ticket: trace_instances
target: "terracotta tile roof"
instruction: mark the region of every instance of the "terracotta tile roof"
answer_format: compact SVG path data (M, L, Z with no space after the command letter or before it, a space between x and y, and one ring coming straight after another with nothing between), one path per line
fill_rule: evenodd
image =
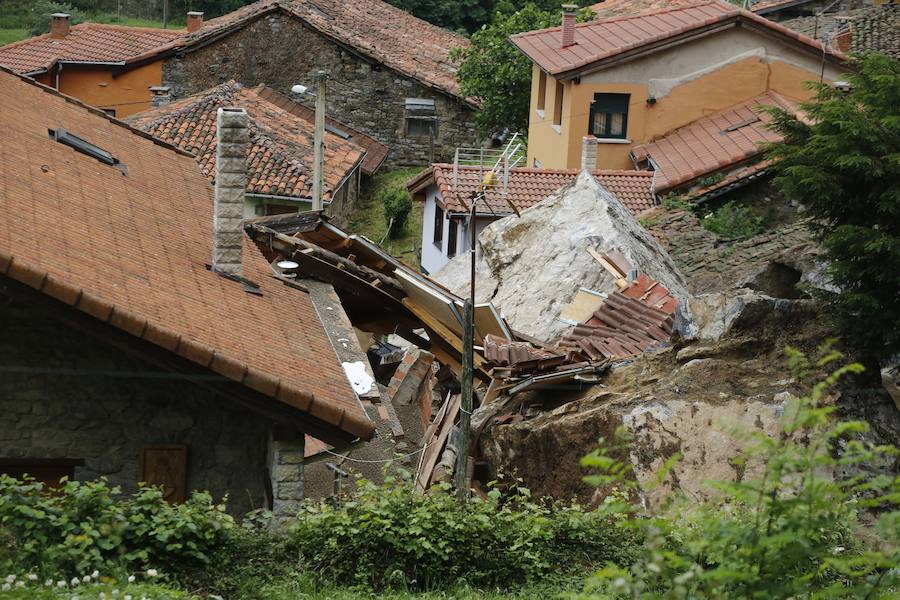
M696 179L759 157L763 151L761 143L780 141L781 136L767 127L772 119L763 107L779 107L796 114L800 112L797 104L774 92L768 93L734 106L722 112L699 119L648 144L634 147L633 154L639 161L648 155L658 169L655 189L657 193L679 186Z
M883 53L900 60L900 3L893 2L880 5L826 14L819 16L800 17L784 21L783 25L801 34L824 41L830 38L836 28L838 17L849 17L851 25L851 39L850 50L854 52L874 51Z
M352 128L345 124L330 117L326 116L326 125L347 135L348 140L365 150L366 154L362 164L362 169L365 174L372 175L385 161L390 151L388 147L369 136ZM259 86L256 91L260 97L274 104L280 108L309 122L314 124L315 116L315 111L266 86Z
M247 88L233 81L133 117L128 121L138 128L195 155L203 173L213 182L215 177L217 108L229 106L240 106L246 110L251 120L251 142L248 160L250 174L247 193L311 199L314 143L314 123L286 111L259 93L261 88ZM364 149L332 133L326 132L324 166L324 194L327 199L353 172L364 156Z
M757 28L778 36L789 42L809 47L818 52L826 51L822 44L748 11L717 0L709 0L704 2L656 10L646 13L596 20L575 25L575 45L561 48L561 26L514 35L510 39L522 52L545 71L553 75L573 76L585 68L600 69L606 60L617 58L626 53L638 51L672 39L681 38L689 39L710 29L734 26ZM834 59L843 60L843 55L827 51Z
M587 321L577 326L559 342L559 346L569 351L581 353L586 360L618 359L637 355L668 342L671 337L677 300L671 296L666 288L644 274L640 275L623 290L613 292Z
M155 53L183 35L185 31L85 23L72 26L68 35L61 39L52 38L47 34L27 39L0 47L0 64L20 73L28 74L46 71L58 62L117 63L130 63Z
M512 212L506 198L522 211L538 203L575 180L580 171L575 169L565 170L523 168L510 169L507 195L505 199L499 190L489 189L486 196L489 205L493 212L483 211L487 214L505 215ZM445 209L453 211L465 212L471 193L480 188L482 173L478 167L459 167L458 183L454 187L454 167L450 164L435 164L408 183L407 187L414 192L434 182L438 186ZM654 173L647 171L594 171L593 176L633 213L637 214L657 205L650 186Z
M199 173L193 157L55 91L0 68L0 212L0 274L23 283L92 317L198 364L330 426L333 435L371 436L373 427L352 390L309 297L273 279L269 265L248 237L244 244L244 276L258 285L262 295L247 294L241 284L207 270L212 255L213 189ZM47 130L63 128L112 153L127 169L127 174L51 139Z
M381 0L261 0L218 18L206 22L202 28L182 39L179 44L185 48L248 22L272 11L281 9L304 21L330 38L403 74L416 79L432 87L463 99L456 77L457 63L450 58L451 49L469 46L468 40L462 36L430 24Z

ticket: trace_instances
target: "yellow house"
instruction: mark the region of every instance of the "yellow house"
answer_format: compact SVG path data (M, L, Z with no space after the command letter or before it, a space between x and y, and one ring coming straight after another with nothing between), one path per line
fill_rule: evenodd
M202 26L202 13L188 13L188 29L174 30L88 23L71 26L69 14L58 13L51 16L51 33L23 40L0 48L0 63L47 86L101 109L111 116L122 118L151 108L153 94L151 88L162 86L164 59L177 45L179 39Z
M764 141L766 116L755 104L771 104L798 110L795 103L811 96L806 82L838 79L845 56L753 13L716 0L691 4L673 3L671 8L575 24L575 7L566 7L561 27L514 35L510 41L533 62L527 163L533 168L560 169L580 167L583 136L592 135L599 139L597 169L659 168L654 156L669 153L668 162L679 170L663 174L681 182L700 176L746 161L759 141ZM679 144L670 143L673 134Z

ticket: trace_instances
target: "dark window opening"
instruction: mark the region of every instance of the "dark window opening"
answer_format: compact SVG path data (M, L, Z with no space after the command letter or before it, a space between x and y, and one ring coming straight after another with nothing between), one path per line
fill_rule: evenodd
M553 124L559 126L561 125L562 119L564 85L560 82L556 82L555 91L555 100Z
M599 93L594 95L594 99L590 107L589 133L599 138L620 139L625 139L627 134L627 120L630 95L626 94L611 94Z
M116 158L109 152L99 147L80 137L73 134L62 128L47 130L50 138L79 152L97 160L102 163L111 166L120 170L127 175L127 168Z
M433 243L440 247L443 237L443 233L444 211L437 204L435 207L434 220Z
M434 100L417 98L406 98L405 103L405 128L407 137L418 137L431 138L437 135L437 118Z
M545 108L546 97L547 77L546 73L544 71L540 71L539 78L538 92L537 105L537 109L543 111Z
M448 236L448 245L447 256L452 257L456 255L457 249L458 223L450 219L449 225Z

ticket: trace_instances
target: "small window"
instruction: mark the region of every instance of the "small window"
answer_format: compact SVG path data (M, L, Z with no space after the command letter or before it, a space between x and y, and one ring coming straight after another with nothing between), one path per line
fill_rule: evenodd
M443 209L436 205L435 207L434 220L433 243L438 246L442 246L443 233L444 213Z
M560 126L562 121L563 99L564 87L562 83L557 81L555 89L555 100L553 124L559 126Z
M625 139L627 135L627 120L630 95L626 94L608 94L601 93L595 94L590 110L589 133L599 138Z
M430 138L436 135L437 119L434 100L417 98L406 98L405 103L405 118L406 136L414 138Z
M50 138L79 152L95 159L102 163L113 167L120 170L123 174L127 175L127 168L116 158L111 153L68 131L62 128L47 130Z
M458 223L450 220L449 224L448 237L448 242L447 257L452 257L456 255L457 249Z
M538 94L537 101L537 109L541 111L545 109L546 96L547 76L545 72L541 70L539 76Z

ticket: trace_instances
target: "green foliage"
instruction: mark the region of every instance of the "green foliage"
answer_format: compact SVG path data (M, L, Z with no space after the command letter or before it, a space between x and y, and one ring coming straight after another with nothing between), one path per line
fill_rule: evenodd
M96 598L114 600L120 600L124 598L163 600L184 600L190 597L187 594L164 585L148 583L129 583L125 580L118 581L114 578L101 575L96 578L88 576L89 581L82 581L78 578L69 581L48 579L42 582L35 574L21 576L9 575L0 583L0 596L6 600L70 600L80 598Z
M325 502L305 505L289 535L301 562L327 580L379 588L402 587L433 588L456 584L462 580L473 586L509 586L532 581L551 573L609 561L621 565L634 558L637 545L634 532L619 528L614 521L576 506L545 505L531 500L526 489L516 489L513 497L503 500L499 491L492 489L487 500L474 499L462 506L444 486L423 495L414 493L410 484L390 477L380 486L361 481L358 494L337 507Z
M588 588L602 598L896 598L900 583L898 543L900 539L900 485L895 475L878 474L897 457L897 448L867 444L862 437L869 427L863 422L836 422L833 389L841 377L862 371L860 364L843 365L814 385L806 396L790 399L785 408L779 431L772 437L759 429L731 431L743 444L741 453L731 461L743 467L744 475L739 481L715 481L710 484L721 493L718 499L699 503L681 497L660 515L629 516L627 523L645 533L646 551L627 570L610 564L593 576ZM589 454L582 463L600 471L588 481L602 486L618 485L630 493L636 488L629 462L620 459L621 445ZM827 344L815 362L795 350L788 349L789 362L800 382L843 358ZM880 510L877 529L882 538L859 544L857 510ZM635 507L615 498L606 504L609 513L631 515ZM674 463L673 458L661 472L663 478Z
M38 35L46 33L50 31L51 19L51 15L55 13L66 13L70 15L70 24L75 25L85 20L84 15L70 4L51 0L37 0L25 18L25 28L29 30L30 35Z
M685 211L691 209L691 205L679 195L674 193L669 193L662 198L661 205L666 211L676 211L680 210Z
M0 570L25 569L43 575L73 575L97 569L162 567L171 571L190 568L208 562L210 550L222 541L224 532L233 526L233 520L224 511L224 505L215 505L208 494L195 492L186 503L175 506L168 504L157 488L142 488L132 496L121 496L118 487L109 487L105 480L84 483L66 481L55 495L44 493L43 484L30 479L21 482L0 474L0 538L6 543L0 553Z
M828 296L841 335L871 357L888 356L900 349L900 178L900 62L879 54L869 54L860 58L846 78L853 88L847 94L827 85L817 85L815 101L803 106L807 118L802 121L783 111L773 111L775 129L786 138L771 149L771 157L776 159L776 182L787 196L803 203L818 223L817 232L830 260L829 276L841 291Z
M713 212L706 215L701 222L704 228L726 239L745 239L761 233L764 228L763 219L755 215L749 207L737 205L733 202L728 202Z
M697 182L697 186L701 188L705 188L714 185L723 181L726 176L724 172L719 172L699 179Z
M382 195L381 199L383 203L385 223L388 236L395 239L401 236L405 228L412 210L413 204L411 196L406 189L391 189Z
M558 6L551 10L530 2L516 11L509 2L496 12L491 22L472 34L470 47L455 51L454 56L461 60L458 76L462 92L479 100L482 106L476 115L477 128L484 135L509 127L515 131L523 132L527 131L531 87L532 63L509 42L509 36L522 32L560 25L561 17ZM582 21L594 18L591 10L583 10L578 19Z
M426 21L444 28L464 33L471 33L486 25L497 12L508 14L524 7L528 2L521 0L387 0L392 4ZM530 2L543 10L557 13L557 21L555 25L559 25L559 16L561 3L554 0L538 0ZM572 3L586 6L593 3L589 0Z

